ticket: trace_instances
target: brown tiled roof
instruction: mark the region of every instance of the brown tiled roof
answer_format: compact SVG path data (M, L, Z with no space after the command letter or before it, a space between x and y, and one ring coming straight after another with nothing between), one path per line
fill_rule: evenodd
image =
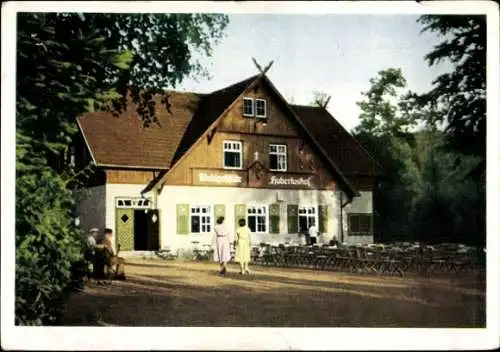
M156 112L160 125L153 124L148 127L143 127L143 121L136 111L136 107L130 99L127 110L118 117L114 117L111 113L103 112L89 113L78 119L82 131L97 165L108 166L145 168L154 169L168 169L193 145L206 130L258 76L256 75L245 80L209 94L203 94L175 92L168 92L170 107L167 111L166 105L161 103L161 96L154 96Z
M348 131L344 129L340 123L325 109L321 107L294 105L290 105L294 111L298 114L305 126L326 152L331 160L339 166L342 171L348 178L358 176L378 176L384 173L383 169L369 153L365 148L361 146Z
M200 95L192 93L168 92L170 107L168 111L160 96L153 97L159 124L153 124L148 127L144 127L143 121L136 111L136 107L130 102L128 108L118 117L114 117L111 113L105 112L88 113L78 119L79 125L97 165L108 166L129 167L157 169L168 169L190 121L198 106Z

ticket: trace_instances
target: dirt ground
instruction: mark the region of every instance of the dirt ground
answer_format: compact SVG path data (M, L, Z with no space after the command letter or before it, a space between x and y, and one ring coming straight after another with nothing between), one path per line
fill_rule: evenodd
M83 292L74 294L69 301L62 325L73 326L183 326L218 327L222 326L245 327L419 327L429 328L485 327L485 280L469 273L460 275L430 278L379 276L372 274L363 274L254 266L251 275L240 276L237 265L230 266L230 271L224 278L216 273L218 266L214 263L204 263L138 259L127 259L127 281L116 281L104 286L90 282Z

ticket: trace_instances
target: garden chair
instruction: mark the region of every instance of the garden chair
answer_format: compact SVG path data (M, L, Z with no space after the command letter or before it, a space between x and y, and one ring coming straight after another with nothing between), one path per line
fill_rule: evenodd
M258 263L260 261L261 255L259 247L252 247L251 250L251 261L254 263Z
M162 259L166 260L170 260L177 259L178 257L177 253L173 253L171 248L167 246L155 252L156 255Z
M381 273L386 273L390 275L397 273L401 276L404 276L404 273L401 267L401 255L402 253L401 249L397 247L394 247L388 251L382 252L381 265L378 271Z

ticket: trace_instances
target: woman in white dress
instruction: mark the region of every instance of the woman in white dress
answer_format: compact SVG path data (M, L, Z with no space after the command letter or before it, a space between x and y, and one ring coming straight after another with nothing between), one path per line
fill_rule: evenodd
M235 255L236 259L240 264L240 274L244 273L249 274L248 264L250 260L251 244L251 236L250 229L246 225L245 219L240 219L238 223L239 227L236 233L236 251Z
M217 261L220 265L220 269L219 273L223 275L227 272L227 263L231 259L230 248L230 234L228 229L224 222L224 217L219 217L216 222L218 223L214 227L214 240L215 244L214 257L214 261Z

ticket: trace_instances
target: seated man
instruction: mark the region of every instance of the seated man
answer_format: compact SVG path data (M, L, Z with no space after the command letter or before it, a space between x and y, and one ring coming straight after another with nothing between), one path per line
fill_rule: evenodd
M95 236L95 234L98 230L94 228L90 229L87 235L86 240L86 245L84 253L84 257L86 261L92 262L93 261L95 248L97 244Z
M118 244L118 250L116 254L114 253L113 246L113 231L107 227L104 232L104 238L103 242L105 259L105 263L107 270L108 276L110 271L114 272L114 275L119 278L124 277L124 265L125 261L123 257L118 257L120 247Z
M333 236L332 241L331 239L329 245L332 246L338 247L340 244L336 237L337 236Z
M94 269L93 266L95 258L95 250L97 245L95 237L95 234L98 230L94 228L90 229L86 237L86 241L84 251L84 262L86 274L87 277L90 277L91 274ZM89 267L89 265L92 265L92 268Z

